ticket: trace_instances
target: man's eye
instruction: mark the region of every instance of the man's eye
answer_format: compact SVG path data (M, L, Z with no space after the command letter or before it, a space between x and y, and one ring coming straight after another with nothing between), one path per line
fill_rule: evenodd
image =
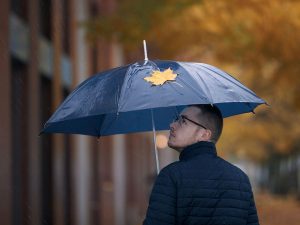
M185 125L186 123L186 122L185 118L182 118L182 121Z

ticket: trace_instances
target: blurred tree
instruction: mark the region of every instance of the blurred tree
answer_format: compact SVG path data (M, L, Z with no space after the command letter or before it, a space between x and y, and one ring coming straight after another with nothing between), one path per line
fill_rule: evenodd
M134 50L140 46L141 40L146 39L148 43L150 59L154 57L193 61L200 61L213 64L232 74L268 101L271 107L259 107L255 117L248 115L238 116L234 119L227 119L223 137L220 143L225 150L224 154L236 152L241 156L250 157L257 160L262 160L273 154L285 154L300 148L300 93L299 89L300 79L300 44L300 0L266 0L262 2L258 0L241 1L237 0L216 1L204 0L163 0L158 3L154 0L145 1L133 0L120 0L119 8L114 15L96 18L86 23L88 40L95 41L99 36L121 41L127 51Z

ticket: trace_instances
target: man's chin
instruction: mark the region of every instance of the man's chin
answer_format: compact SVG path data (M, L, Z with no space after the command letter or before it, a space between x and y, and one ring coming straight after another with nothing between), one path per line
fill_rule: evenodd
M181 149L183 149L175 145L169 141L168 144L169 148L171 148L175 150L176 151L181 152Z

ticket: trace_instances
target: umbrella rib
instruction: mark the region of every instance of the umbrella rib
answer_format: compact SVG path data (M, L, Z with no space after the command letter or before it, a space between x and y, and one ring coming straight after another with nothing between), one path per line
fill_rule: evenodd
M182 83L190 88L202 99L205 98L203 99L208 100L207 97L200 94L198 93L200 92L191 85L183 79L182 80L180 76L178 76L177 79ZM176 84L180 85L178 82L174 82L175 85ZM171 85L172 88L173 86L171 84L174 84L172 83L170 82L169 84ZM196 79L192 76L192 77L194 80ZM209 99L210 103L211 103L211 102ZM182 65L181 66L184 68ZM186 72L188 73L187 70Z
M96 127L100 129L97 130L98 138L101 136L101 132L105 117L106 117L106 114L104 114L103 117L100 117L98 126Z
M216 82L224 88L228 90L230 90L233 88L229 85L226 85L225 82L220 79L220 77L230 82L231 82L231 80L225 77L221 74L206 67L202 65L200 66L202 66L204 71L209 74L212 78ZM235 98L240 98L240 96L235 92L231 92L237 97ZM215 75L215 74L219 75L219 77ZM234 84L238 85L235 83L234 83Z
M198 93L198 92L193 86L186 82L182 79L178 78L178 80L179 80L184 84L189 87L194 91L195 91L195 92L199 97L203 99L204 98L206 97L201 95Z
M204 80L198 72L197 73L198 76L195 78L194 74L192 73L191 72L191 76L195 81L197 84L197 80L196 78L197 78L201 79L202 83L204 86L206 90L205 94L206 93L208 93L209 97L209 100L206 95L205 98L206 96L206 98L209 102L209 104L213 104L213 98L210 91L208 86L207 85ZM184 82L187 85L192 89L196 92L194 93L198 93L198 90L195 90L195 88L193 88L193 86L189 84ZM202 96L201 96L202 98L204 97Z
M120 95L118 100L117 111L117 115L120 111L120 102L123 100L125 92L126 92L127 85L129 80L129 74L130 74L132 70L132 66L135 64L132 64L128 65L128 67L126 73L124 77L124 81L122 85Z
M209 96L209 100L210 104L213 104L213 99L212 95L208 86L205 82L201 75L197 72L199 78L202 82L202 83L204 86L206 90L206 94L207 92Z
M120 90L120 86L118 84L118 88L117 93L120 93L120 95L117 94L115 97L115 103L117 106L117 113L119 113L119 103L121 95L121 92L118 90ZM122 92L122 89L121 90Z
M225 73L233 79L234 79L235 83L235 85L236 85L240 88L249 93L255 96L256 97L258 97L254 92L245 86L235 78L231 75L227 73L224 70L223 72ZM202 63L201 66L203 66L203 67L211 72L215 72L214 73L216 72L214 71L205 64ZM221 76L224 79L231 82L233 81L229 79L221 73L217 72L217 74Z

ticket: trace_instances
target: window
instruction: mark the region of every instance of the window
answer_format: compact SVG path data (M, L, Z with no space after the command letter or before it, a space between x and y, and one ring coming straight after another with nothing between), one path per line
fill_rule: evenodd
M51 26L51 22L52 12L51 14L52 6L52 1L50 0L40 0L39 5L40 20L39 18L40 26L40 30L42 35L49 40L51 40L51 33L52 31ZM19 0L21 1L23 0Z
M26 0L12 0L10 4L11 8L12 11L22 19L27 22L28 22L28 1Z

